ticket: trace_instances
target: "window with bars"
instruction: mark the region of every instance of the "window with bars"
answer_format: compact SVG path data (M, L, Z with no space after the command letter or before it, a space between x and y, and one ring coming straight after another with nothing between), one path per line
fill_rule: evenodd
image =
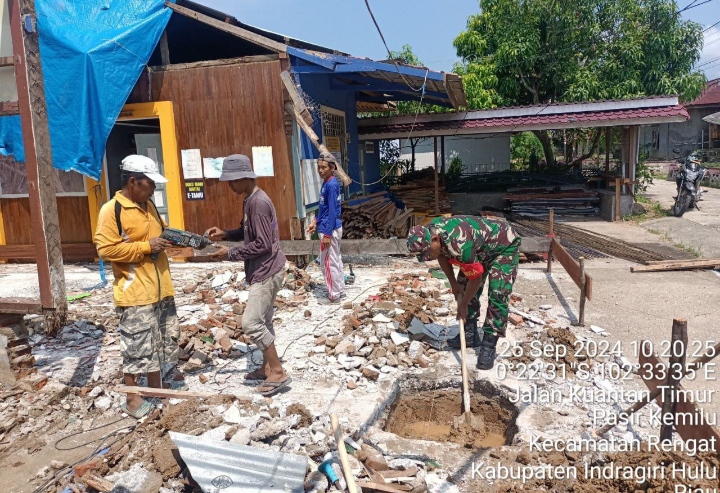
M323 142L330 152L334 154L345 170L347 170L347 136L345 112L325 106L321 107Z

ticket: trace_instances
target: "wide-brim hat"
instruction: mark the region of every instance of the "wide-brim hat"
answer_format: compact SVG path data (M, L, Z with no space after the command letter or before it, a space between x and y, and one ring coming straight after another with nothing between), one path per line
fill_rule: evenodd
M423 262L430 260L431 250L430 252L431 235L430 230L423 226L413 226L408 233L407 244L408 252L416 254L418 261Z
M254 179L258 177L254 174L250 160L247 156L239 154L235 154L224 158L221 175L219 179L221 181L231 181L243 179Z

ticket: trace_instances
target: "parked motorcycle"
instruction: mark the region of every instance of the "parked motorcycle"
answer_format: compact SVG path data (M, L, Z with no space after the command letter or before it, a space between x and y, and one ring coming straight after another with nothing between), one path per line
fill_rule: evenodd
M703 192L699 186L706 173L706 168L701 166L701 162L699 157L695 155L690 155L685 160L676 178L677 194L673 208L673 215L676 217L682 217L684 213L693 208L698 208L697 203L701 200L701 196Z

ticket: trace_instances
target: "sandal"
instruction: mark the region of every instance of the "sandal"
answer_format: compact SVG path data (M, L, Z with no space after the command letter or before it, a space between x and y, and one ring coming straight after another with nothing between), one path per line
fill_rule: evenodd
M121 410L130 416L136 419L140 419L148 415L152 410L154 406L147 400L143 400L143 403L133 412L129 411L128 407L126 402L121 405Z
M268 387L270 390L262 391L258 390L258 393L265 397L269 397L276 394L281 390L288 387L288 386L292 381L291 377L287 376L285 380L281 382L272 382L264 381L259 387Z

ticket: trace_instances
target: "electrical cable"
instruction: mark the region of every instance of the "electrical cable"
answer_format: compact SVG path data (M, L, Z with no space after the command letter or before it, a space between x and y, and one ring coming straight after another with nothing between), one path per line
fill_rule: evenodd
M681 10L677 12L679 14L688 10L701 6L710 2L714 0L706 0L698 4L696 4L697 0L693 0L693 2L686 7Z
M424 91L424 84L420 88L416 88L412 85L401 71L399 65L393 56L385 40L384 36L376 19L369 4L369 0L365 0L365 4L375 26L387 51L389 57L395 66L399 74L407 86L412 90L416 92Z

